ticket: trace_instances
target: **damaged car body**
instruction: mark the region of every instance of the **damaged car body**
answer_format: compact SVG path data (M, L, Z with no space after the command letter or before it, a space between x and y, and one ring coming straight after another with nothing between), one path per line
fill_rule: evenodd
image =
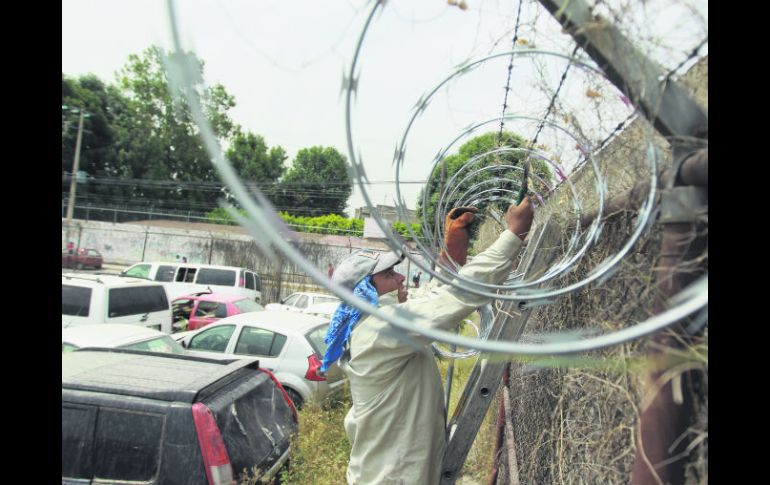
M297 412L285 391L270 372L260 368L258 359L216 360L190 356L121 349L85 348L62 355L62 483L119 483L212 485L230 483L234 480L257 473L264 479L273 478L288 461L290 441L297 431Z

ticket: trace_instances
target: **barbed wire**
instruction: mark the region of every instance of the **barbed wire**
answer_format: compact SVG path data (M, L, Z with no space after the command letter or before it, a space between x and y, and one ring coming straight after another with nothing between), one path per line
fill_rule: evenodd
M699 42L691 51L689 55L673 68L666 74L665 79L667 80L671 79L674 74L691 60L699 56L700 51L708 42L708 36L707 36Z
M333 292L346 302L390 323L403 331L417 333L431 339L470 348L507 354L548 355L582 352L619 344L657 331L704 307L708 301L708 280L707 275L679 293L668 310L622 330L582 339L565 335L563 341L533 344L505 341L486 341L462 337L452 333L433 329L425 319L397 307L392 315L360 301L348 290L331 281L285 240L275 216L275 209L261 193L248 190L223 155L217 139L204 116L195 89L182 89L199 129L206 148L222 178L249 216L243 217L232 209L227 209L251 234L260 249L269 257L279 252L289 261L302 268L322 286ZM648 142L646 157L650 171L650 194L642 203L631 236L615 255L595 265L580 284L541 289L543 281L573 268L579 258L599 238L606 185L591 153L587 154L596 177L597 215L587 232L577 231L570 241L568 256L546 269L546 274L534 280L510 280L502 285L485 285L465 279L456 273L450 273L448 277L433 273L440 280L466 292L490 298L511 301L549 303L549 295L564 295L590 283L604 283L643 231L648 229L654 198L659 155L654 145ZM356 45L344 88L346 131L351 176L361 190L363 198L370 208L374 206L366 190L366 171L352 138L351 105L359 80L358 66L364 39L377 12L385 8L385 2L377 1L372 6ZM452 74L419 102L399 145L396 156L396 179L399 180L399 168L404 162L405 147L410 127L426 108L431 97L442 85L455 77L464 75L479 63L499 56L490 56L482 60L466 64ZM526 52L509 52L502 55L549 56L563 59L601 77L601 72L568 56L552 52L531 50ZM438 160L459 140L491 121L521 120L527 117L506 114L498 119L485 121L465 130L441 151ZM193 77L183 75L191 69L184 55L177 55L176 82L183 86L194 86ZM385 226L380 216L375 213L374 218L388 238L387 243L393 249L400 249L401 240ZM184 51L180 45L173 0L168 0L175 49L178 54ZM561 136L581 139L580 135L541 119L550 129L560 130ZM407 254L417 266L429 273L429 269ZM396 187L400 209L403 201L398 183Z
M556 100L558 97L565 82L572 63L568 63L562 74L558 85L542 117L542 121L539 125L534 137L531 142L531 146L536 146L538 138L544 126L544 122L552 113ZM575 57L579 49L579 45L575 45L570 57Z
M504 127L504 122L506 113L508 96L510 89L510 82L512 74L514 57L515 56L511 55L507 71L507 78L504 90L504 96L501 115L500 128L498 136L498 147L502 142L502 138ZM523 0L518 0L518 4L517 15L515 23L513 38L511 44L511 51L515 50L518 39L518 35L520 23L521 9Z

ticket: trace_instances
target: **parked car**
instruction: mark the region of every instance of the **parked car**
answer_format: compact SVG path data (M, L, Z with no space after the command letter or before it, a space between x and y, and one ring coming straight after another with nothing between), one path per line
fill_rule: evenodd
M97 269L101 269L103 264L103 257L100 252L95 249L85 248L79 248L70 252L66 250L62 251L62 268L73 268L82 269L88 267Z
M173 330L196 330L221 319L237 314L265 310L262 306L248 297L219 293L202 292L176 298L172 302L172 310L174 321Z
M343 373L335 364L324 377L318 374L326 348L324 340L328 327L329 319L296 313L267 310L241 314L226 318L199 330L179 333L171 335L190 351L224 354L234 358L259 357L261 365L274 373L298 407L308 400L320 401L331 394L341 391L344 385Z
M136 325L122 324L115 324L105 325L98 324L94 325L83 325L62 329L62 353L70 352L79 348L88 347L119 348L178 354L183 355L188 353L179 343L168 335L153 329Z
M314 304L307 307L302 313L318 316L326 318L330 320L333 316L336 310L340 304L342 300L338 300L333 302L326 302Z
M124 270L121 274L127 276L143 278L162 282L166 285L170 299L193 293L205 291L223 293L249 297L257 303L261 303L261 279L256 272L243 267L222 266L202 264L159 262L142 262L133 265Z
M342 300L335 296L326 294L305 292L296 292L283 299L280 303L272 303L265 306L265 310L279 310L295 312L301 312L310 306L321 303L334 302L338 303Z
M62 275L62 327L88 324L121 323L145 326L167 333L171 333L172 317L171 308L165 287L160 283L134 278L100 274L66 273Z
M177 485L209 485L241 482L239 475L256 467L266 478L274 477L289 458L289 440L297 429L297 413L289 397L271 373L259 367L259 359L219 360L125 349L82 349L62 354L62 484L91 483L123 483Z

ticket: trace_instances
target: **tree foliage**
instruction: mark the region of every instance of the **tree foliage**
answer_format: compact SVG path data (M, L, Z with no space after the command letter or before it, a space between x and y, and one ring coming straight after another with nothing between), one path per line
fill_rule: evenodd
M197 190L174 182L215 182L217 176L198 135L198 130L187 107L173 98L164 66L166 53L158 47L151 47L140 54L130 55L126 64L117 74L116 83L108 85L92 74L73 79L62 73L62 105L84 109L89 115L84 124L79 170L85 171L98 180L78 184L78 199L84 199L95 205L145 207L208 210L221 194L215 190ZM234 129L227 111L235 105L234 98L219 84L201 91L202 103L217 136L224 141ZM69 110L62 109L62 154L63 190L68 190L68 175L72 171L77 132L77 115ZM167 183L148 183L143 180L162 181Z
M263 137L250 132L243 132L239 126L231 140L230 146L226 153L227 157L240 177L246 181L258 183L272 183L277 182L286 170L284 163L288 158L284 149L279 146L268 148Z
M460 146L457 153L446 156L435 168L429 182L419 195L417 203L418 216L422 217L423 200L427 198L427 204L425 212L429 221L433 221L435 217L435 209L446 186L455 174L472 158L490 151L501 146L517 148L526 146L524 139L515 133L503 131L501 138L499 132L490 132L477 136ZM466 172L453 182L454 196L448 200L447 207L454 207L459 197L471 187L481 182L492 182L488 187L500 187L514 190L517 184L510 182L493 182L494 178L500 177L500 173L488 171L465 178ZM525 154L521 152L506 152L484 156L473 167L479 168L496 164L521 166L525 159ZM530 170L546 181L551 181L552 173L544 161L530 158ZM494 204L504 212L511 201L503 201ZM489 204L489 202L476 204L483 211ZM517 171L507 177L520 177L521 172Z
M138 54L131 54L111 85L92 75L71 78L62 73L62 197L68 192L78 129L78 109L89 113L84 123L79 168L94 177L77 183L78 203L89 202L92 206L121 207L142 210L177 210L204 213L217 206L219 198L229 198L203 145L190 111L180 95L182 89L194 89L201 102L203 110L234 168L246 184L255 183L278 208L300 215L342 214L352 191L352 184L345 169L345 158L335 148L318 146L300 150L287 171L287 152L280 146L269 147L263 137L243 129L232 121L228 111L235 106L235 99L220 83L206 88L195 80L202 80L204 65L193 53L168 54L158 47L153 46ZM175 65L173 56L185 56L188 65L197 66L192 85L187 87L168 78L166 67ZM134 218L145 218L139 212Z
M166 53L158 47L151 47L139 55L130 55L127 64L118 74L118 84L128 100L126 114L120 121L130 123L130 127L122 124L124 135L121 148L122 162L126 178L144 178L156 180L176 180L184 182L213 182L219 179L199 136L199 131L186 104L178 102L171 90L165 69ZM149 199L159 206L178 206L182 201L192 206L212 205L220 195L217 191L195 190L182 190L172 186L161 188L136 187L133 196ZM203 107L217 136L226 140L233 128L233 124L226 112L235 105L233 97L220 85L215 85L200 92ZM198 63L201 77L203 66L202 61Z
M346 170L346 158L333 147L315 146L299 150L290 168L278 186L274 198L277 205L282 209L294 208L308 214L333 214L344 215L345 206L352 192L352 182Z

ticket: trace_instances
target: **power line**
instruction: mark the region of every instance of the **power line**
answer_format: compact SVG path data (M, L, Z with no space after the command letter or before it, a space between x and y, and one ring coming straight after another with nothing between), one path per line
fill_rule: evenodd
M180 210L184 211L195 210L209 212L222 206L215 202L201 202L185 200L174 200L150 198L136 198L93 194L77 195L76 200L81 203L98 203L103 204L106 202L116 205L108 210L124 208L129 206L146 208L149 207L156 207L165 210ZM322 208L307 206L292 206L274 205L273 207L279 211L295 213L326 214L330 213L329 208ZM63 199L67 196L67 192L62 192Z
M216 181L193 181L156 179L136 178L104 177L94 177L87 180L92 181L98 181L122 183L156 183L177 184L181 185L190 184L208 185L212 186L225 187L224 183ZM267 187L279 185L284 186L295 186L300 187L321 185L332 186L337 185L342 186L349 185L349 183L341 182L326 181L322 182L246 182L262 187ZM395 184L396 180L377 180L365 182L366 185ZM403 180L398 183L407 184L427 183L427 180L411 180L403 181Z

